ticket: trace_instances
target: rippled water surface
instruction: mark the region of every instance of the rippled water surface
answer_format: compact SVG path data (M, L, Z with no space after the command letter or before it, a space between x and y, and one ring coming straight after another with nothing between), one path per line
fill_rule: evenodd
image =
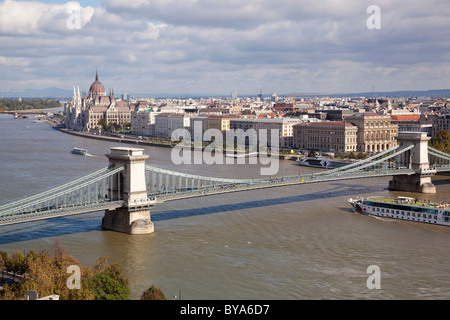
M394 193L387 190L388 178L377 178L304 185L243 192L163 203L152 209L152 219L155 224L155 233L151 235L133 236L101 229L102 212L86 214L0 228L0 250L10 251L48 248L55 239L59 239L82 264L93 265L99 256L105 255L122 266L129 280L133 299L137 299L151 284L160 287L169 299L181 292L183 299L450 299L450 284L447 276L450 265L450 228L403 221L398 221L361 216L352 212L347 201L349 197L376 195L390 196L409 193ZM34 123L29 119L14 120L11 116L2 115L0 121L0 205L68 182L105 166L109 163L104 155L116 144L71 136L54 130L44 123ZM251 177L258 174L260 167L247 165L219 166L175 166L170 159L171 149L143 147L149 156L149 164L185 172L222 177ZM444 177L435 177L438 194L419 197L442 201L450 201L450 182ZM369 290L366 285L368 277L367 268L372 265L380 266L381 289ZM296 166L294 161L281 161L279 174L296 174L313 172L310 168ZM87 157L72 155L69 151L74 147L86 148L94 156Z

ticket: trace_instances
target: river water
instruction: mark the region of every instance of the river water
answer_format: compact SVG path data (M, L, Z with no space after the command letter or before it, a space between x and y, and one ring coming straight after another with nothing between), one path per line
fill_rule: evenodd
M347 200L351 197L377 195L390 196L403 195L450 202L450 181L444 177L434 177L438 192L434 195L420 195L387 191L388 178L363 179L258 190L169 202L158 205L151 211L156 233L149 235L131 235L102 230L101 225L102 212L73 216L11 226L0 227L0 251L48 249L55 240L59 240L82 265L93 265L99 256L108 255L109 261L119 263L130 281L131 299L139 299L142 293L152 285L161 288L169 300L181 293L181 299L203 300L208 299L277 299L290 300L313 299L450 299L450 285L448 273L450 266L450 228L404 221L398 221L362 216L352 212ZM77 137L56 131L44 123L34 123L31 118L16 120L9 116L0 114L0 205L55 187L106 166L109 162L104 155L118 144ZM258 165L174 165L170 158L171 149L144 146L145 153L150 155L148 164L190 173L220 177L244 178L259 175ZM298 166L292 161L280 161L279 175L310 173L314 169ZM74 146L88 149L92 156L76 156L69 152ZM368 289L367 281L372 275L377 277L381 289ZM367 273L371 265L379 266L379 274Z

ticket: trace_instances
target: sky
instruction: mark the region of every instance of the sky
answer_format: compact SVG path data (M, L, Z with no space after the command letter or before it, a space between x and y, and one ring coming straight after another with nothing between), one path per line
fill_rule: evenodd
M115 0L67 2L63 1L18 1L6 0L0 2L0 91L55 87L72 90L74 83L87 92L94 79L96 70L107 91L112 90L117 94L219 94L230 95L234 91L239 95L256 94L323 93L346 93L380 91L448 89L450 85L450 4L447 0L316 0L139 0L133 1ZM369 10L375 5L378 10Z

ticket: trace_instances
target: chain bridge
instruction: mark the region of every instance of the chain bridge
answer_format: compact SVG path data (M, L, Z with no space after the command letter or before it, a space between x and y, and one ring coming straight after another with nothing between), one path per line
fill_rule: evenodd
M132 148L111 148L111 153L106 155L109 160L108 166L68 183L20 200L0 206L0 226L105 210L102 226L106 229L133 234L146 234L154 232L154 227L150 217L150 208L161 202L250 190L352 179L379 177L392 177L388 185L391 190L428 193L437 192L430 178L436 174L450 171L450 155L429 147L426 133L399 133L397 146L368 158L339 168L306 175L277 176L254 179L228 179L189 174L157 167L146 164L148 156L144 154L144 149Z

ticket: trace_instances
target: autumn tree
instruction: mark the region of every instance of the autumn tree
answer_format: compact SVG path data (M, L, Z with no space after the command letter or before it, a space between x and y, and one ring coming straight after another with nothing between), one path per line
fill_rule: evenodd
M143 293L140 300L166 300L165 296L161 289L159 288L157 288L152 285L152 286Z
M60 296L60 300L129 300L130 291L129 282L119 264L115 263L109 264L107 256L99 257L94 267L82 266L68 251L60 242L56 242L47 250L37 251L31 251L24 253L17 251L10 257L6 252L0 251L0 271L5 270L21 275L20 280L6 286L0 292L0 299L7 300L24 299L28 290L37 290L40 297L56 294ZM69 266L77 265L80 269L81 283L79 288L69 288L68 280L71 275L68 271ZM165 299L164 295L161 290L153 286L142 295L149 300L161 300Z
M53 246L48 250L37 252L32 251L27 254L22 268L26 268L24 274L24 281L19 284L15 284L10 290L14 291L15 297L19 299L25 297L27 290L34 290L38 291L40 296L48 296L54 294L59 295L61 300L69 300L82 299L89 300L94 299L94 293L87 287L81 286L81 289L74 290L70 290L67 285L67 280L70 275L66 273L69 266L74 265L80 266L79 262L69 254L67 250L59 242L55 242ZM92 275L88 267L80 267L82 279ZM20 256L16 257L17 262L12 266L19 265ZM14 260L14 255L11 260Z
M28 269L25 255L20 251L16 250L13 254L9 262L9 270L14 273L13 274L13 279L14 281L17 274L23 275L27 270Z
M4 279L4 271L6 270L5 265L5 263L3 259L3 256L0 251L0 271L2 275L2 277L0 283L3 283Z

